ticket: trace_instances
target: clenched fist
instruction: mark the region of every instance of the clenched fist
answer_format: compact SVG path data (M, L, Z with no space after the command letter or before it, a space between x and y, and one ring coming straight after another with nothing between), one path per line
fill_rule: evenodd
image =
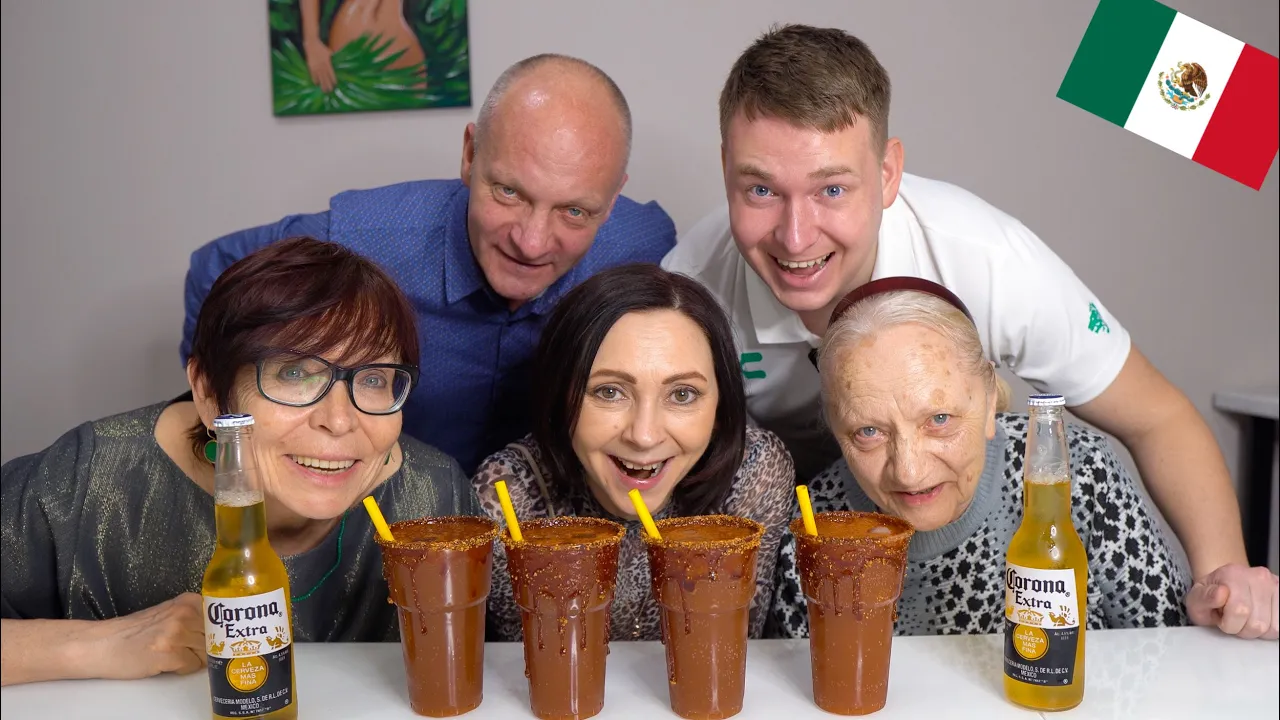
M1266 568L1231 564L1223 566L1206 576L1197 580L1186 597L1187 613L1195 625L1216 626L1225 633L1248 639L1260 638L1275 640L1280 634L1280 579Z

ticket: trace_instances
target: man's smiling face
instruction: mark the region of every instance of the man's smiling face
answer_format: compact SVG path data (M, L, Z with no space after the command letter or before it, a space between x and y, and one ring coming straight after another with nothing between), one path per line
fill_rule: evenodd
M807 316L822 320L818 324L825 329L825 318L846 292L871 279L882 213L895 199L901 172L901 145L895 138L878 149L872 124L862 117L846 129L826 133L767 116L749 120L741 112L728 124L722 151L732 231L739 250L784 306L800 314L813 327Z

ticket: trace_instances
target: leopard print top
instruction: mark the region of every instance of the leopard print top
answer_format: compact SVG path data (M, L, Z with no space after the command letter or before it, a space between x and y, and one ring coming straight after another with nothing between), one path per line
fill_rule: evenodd
M895 635L1003 633L1004 588L1001 578L1008 544L1022 516L1022 470L1028 421L1025 414L999 414L997 438L988 443L987 463L970 507L960 519L938 530L915 534L911 543ZM1068 444L1073 477L1072 504L1073 522L1089 556L1088 629L1187 625L1183 599L1191 584L1189 571L1175 560L1149 507L1104 436L1082 426L1068 425ZM768 632L769 636L806 637L808 633L807 611L796 567L794 538L787 532L777 565L778 578ZM809 484L814 511L877 509L857 485L844 459L839 461ZM961 533L949 533L956 526L963 526Z
M610 518L626 526L627 532L620 546L617 583L611 610L611 640L660 640L659 609L651 594L647 555L641 537L641 522L618 518L605 511L583 482L570 487L553 481L541 451L530 435L485 459L471 481L485 512L502 525L503 517L494 482L505 479L516 514L523 519L572 515ZM772 595L778 547L791 515L794 474L792 459L777 435L751 426L746 431L746 450L726 500L707 514L726 514L749 518L761 523L766 529L758 551L756 589L750 613L750 637L761 637ZM500 542L495 544L492 587L487 611L488 639L498 641L522 640L521 617L513 598L504 549ZM653 516L657 519L682 515L675 498ZM539 479L545 481L545 493Z

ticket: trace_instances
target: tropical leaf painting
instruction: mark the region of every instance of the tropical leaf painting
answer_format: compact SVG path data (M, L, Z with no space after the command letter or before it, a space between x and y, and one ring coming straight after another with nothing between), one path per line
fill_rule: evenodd
M270 31L274 115L281 116L444 107L471 106L467 0L267 0Z

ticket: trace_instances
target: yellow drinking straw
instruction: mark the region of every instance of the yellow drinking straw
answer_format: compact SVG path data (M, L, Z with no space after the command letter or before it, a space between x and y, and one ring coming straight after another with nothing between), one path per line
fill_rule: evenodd
M517 542L522 542L522 534L520 530L518 522L505 481L500 480L495 483L496 488L510 534L513 540Z
M394 538L386 521L372 496L368 496L362 501L379 535L387 542L395 542Z
M652 539L661 540L661 536L641 496L640 491L636 489L632 489L628 494L639 516L644 527Z
M817 536L817 530L810 499L808 489L806 485L799 485L795 488L800 507L804 526L808 535L813 536Z

